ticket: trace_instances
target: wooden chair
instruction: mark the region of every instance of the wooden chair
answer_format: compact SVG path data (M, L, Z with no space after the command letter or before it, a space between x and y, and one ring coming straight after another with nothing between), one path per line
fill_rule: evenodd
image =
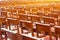
M36 26L37 37L42 37L48 36L44 33L48 33L50 40L52 40L51 35L50 25L49 24L45 24L37 23ZM43 36L41 35L39 35L39 33L43 33Z
M55 27L55 36L56 40L58 40L58 38L60 38L60 28L59 27ZM60 39L59 39L59 40L60 40Z
M6 20L7 16L7 12L5 11L1 11L0 22L1 20L2 27L4 25L8 26L6 25L7 21Z
M1 40L5 39L6 40L8 39L2 37L3 34L5 34L5 32L3 32L2 33L1 28L7 28L6 25L7 27L6 23L7 21L6 20L7 16L7 12L5 11L1 11L0 22L0 31L1 33L0 34ZM6 37L6 36L5 35L5 37Z
M17 19L11 18L6 19L8 20L8 25L9 29L15 31L13 30L17 30L19 34L19 26L18 28L19 21ZM12 27L13 25L14 27L15 28ZM11 29L12 28L14 29Z
M34 36L33 29L33 23L32 25L31 21L20 21L22 24L21 30L23 34L24 33L24 34L27 33L25 34L32 33L32 36ZM24 30L28 31L26 32L24 32Z

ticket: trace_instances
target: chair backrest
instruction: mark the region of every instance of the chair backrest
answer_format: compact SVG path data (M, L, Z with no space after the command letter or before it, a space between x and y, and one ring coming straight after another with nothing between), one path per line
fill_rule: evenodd
M24 8L20 8L19 10L18 8L18 13L20 13L24 14L25 12Z
M2 11L1 14L1 16L7 17L7 12L6 11Z
M33 24L32 23L27 21L23 21L22 23L23 27L27 28L28 29L33 29Z
M10 23L12 23L17 25L18 24L18 20L13 18L9 18L7 19L10 25Z
M47 15L50 17L58 18L58 14L56 13L51 13Z
M39 31L50 32L50 25L48 24L36 24L37 31Z
M6 9L5 8L1 8L1 11L5 11Z
M15 9L11 9L11 13L17 13L17 10Z
M31 16L31 21L34 22L40 22L40 17L37 15L31 15L30 18Z
M20 20L28 20L28 15L20 14L20 16L19 14L20 18L19 16Z
M4 17L0 17L0 23L1 27L2 27L6 28L7 26L6 22L6 18Z
M1 23L6 22L6 18L4 17L0 17L0 22L3 22Z
M18 18L19 15L18 14L16 9L15 9L11 11L11 14L13 18Z
M49 17L43 17L44 23L50 24L54 25L55 23L55 18Z
M38 12L37 15L40 16L44 16L45 14L41 12Z

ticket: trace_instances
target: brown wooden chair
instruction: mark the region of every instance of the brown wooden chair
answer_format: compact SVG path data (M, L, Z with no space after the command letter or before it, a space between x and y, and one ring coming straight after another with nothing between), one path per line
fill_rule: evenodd
M8 20L8 26L10 30L17 30L19 34L19 29L18 25L19 23L18 19L10 18L6 19ZM12 27L13 26L15 27ZM12 28L14 29L11 29Z
M50 39L48 40L52 40L51 35L50 25L49 24L45 24L37 23L36 26L37 37L43 37L48 36L44 33L48 33ZM44 35L39 35L39 33L43 34Z
M6 23L7 23L6 19L7 17L7 12L5 11L1 11L0 21L3 27L3 25L6 25L7 27Z
M59 27L55 27L55 36L56 40L58 40L58 38L60 38L60 28ZM59 40L60 40L60 39L59 39Z
M23 24L21 25L22 27L21 28L22 33L24 33L24 34L32 33L32 36L34 36L34 33L33 33L33 25L30 20L30 22L29 21L20 21ZM23 30L26 30L26 31ZM26 32L27 31L27 32Z
M3 34L5 34L5 32L3 32L2 33L1 28L7 28L6 21L7 23L6 19L7 17L7 13L5 9L4 11L1 11L0 22L0 31L1 33L0 34L1 40L5 39L6 40L8 39L2 37ZM6 37L6 36L5 35L5 37Z

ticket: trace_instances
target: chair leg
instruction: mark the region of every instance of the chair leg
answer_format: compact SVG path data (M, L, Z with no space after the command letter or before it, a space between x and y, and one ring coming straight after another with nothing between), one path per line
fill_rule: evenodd
M17 24L17 30L19 34L19 28Z
M3 40L2 36L2 32L0 32L0 36L1 38L0 39Z
M7 40L7 35L5 31L5 40Z
M50 40L52 40L52 33L50 31L49 36L50 34Z
M2 36L2 32L0 28L0 36L1 38L0 39L3 40ZM1 29L1 24L0 27Z
M55 31L55 36L56 40L58 40L58 37Z
M21 35L23 32L23 27L21 27Z
M31 30L32 32L32 36L34 36L34 34L33 30Z

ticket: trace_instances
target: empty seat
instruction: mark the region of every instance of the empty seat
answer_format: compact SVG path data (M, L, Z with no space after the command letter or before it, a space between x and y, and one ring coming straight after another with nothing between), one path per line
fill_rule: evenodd
M43 37L48 36L44 33L48 33L48 34L50 38L49 40L52 40L51 35L50 25L48 24L46 24L36 23L36 27L37 37ZM40 35L39 36L39 34L40 34ZM41 34L42 34L42 35L41 36Z
M18 28L19 21L17 19L11 18L6 19L8 20L8 28L11 30L17 30L18 34L19 32L19 26Z
M33 23L32 25L31 21L21 21L22 25L21 29L22 27L22 33L26 34L31 33L32 35L33 36L34 36L33 31Z

